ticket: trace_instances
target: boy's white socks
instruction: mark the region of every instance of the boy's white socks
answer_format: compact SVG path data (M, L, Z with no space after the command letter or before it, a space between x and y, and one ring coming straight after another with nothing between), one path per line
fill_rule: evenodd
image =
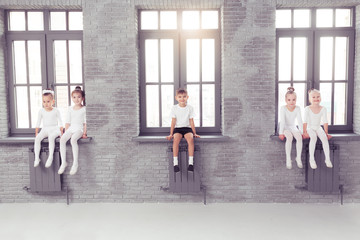
M189 165L193 165L193 156L189 156Z
M178 165L178 157L173 157L173 160L174 166Z

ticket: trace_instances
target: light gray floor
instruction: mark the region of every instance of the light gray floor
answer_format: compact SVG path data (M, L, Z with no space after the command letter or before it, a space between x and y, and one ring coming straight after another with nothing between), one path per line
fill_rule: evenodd
M249 240L253 239L266 240L270 239L277 240L331 240L335 239L346 240L360 240L360 205L348 204L342 206L337 204L210 204L205 206L200 203L188 204L143 204L139 203L125 204L72 204L68 206L64 204L0 204L0 240L52 240L65 239L70 240L74 239L81 240L143 239L148 240L152 239L161 240L193 239L200 240L224 239Z

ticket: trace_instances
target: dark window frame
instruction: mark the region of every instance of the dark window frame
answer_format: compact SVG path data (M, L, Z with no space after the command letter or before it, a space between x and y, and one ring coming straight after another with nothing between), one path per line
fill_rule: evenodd
M291 28L276 28L276 86L275 84L276 111L275 120L276 118L275 131L278 131L277 127L278 123L279 83L289 83L289 86L295 83L306 83L306 89L304 98L306 102L306 105L309 105L307 90L314 88L319 89L320 83L332 83L331 103L331 119L328 120L330 124L334 118L334 83L347 82L346 93L346 123L343 125L329 125L329 133L349 133L353 132L353 104L354 92L355 42L355 9L352 7L322 7L320 8L282 8L276 10L285 10L287 9L292 11L291 24ZM331 80L327 81L323 80L319 81L319 64L320 52L319 41L321 36L327 36L332 37L341 36L345 36L349 37L349 51L347 71L348 75L348 81ZM303 81L293 81L293 78L289 81L278 81L279 59L279 37L308 37L309 41L308 58L307 66L308 70L307 76L307 80ZM333 9L333 16L335 15L335 9L351 9L351 27L335 27L335 16L333 19L333 27L316 27L316 9ZM298 9L309 9L311 19L309 28L293 28L294 17L294 10Z
M69 12L83 12L79 10L33 10L20 9L16 10L5 10L5 24L6 46L7 53L6 68L9 85L8 85L10 118L10 136L33 136L36 128L31 128L31 120L30 116L31 112L29 106L29 118L30 128L17 128L17 118L16 116L17 112L16 108L15 89L16 86L41 86L42 89L51 88L55 90L55 87L64 85L67 86L69 91L71 86L81 85L85 90L84 73L84 69L82 66L82 83L70 83L69 77L68 78L68 83L55 83L54 54L52 46L52 40L80 40L83 49L83 30L69 30ZM38 84L29 84L29 75L27 74L27 84L16 84L14 81L14 67L12 50L12 45L15 40L23 41L24 40L40 40L41 58L42 63L41 65L42 81ZM14 11L25 12L25 31L9 31L9 13ZM38 31L29 31L27 21L28 21L27 14L29 12L43 12L44 22L44 30ZM50 12L66 12L66 30L50 30ZM69 94L68 98L68 102L71 103L71 97ZM83 51L82 52L82 63L84 62ZM30 99L29 87L28 89L28 99ZM69 59L69 54L67 53L68 61ZM68 69L68 76L69 76L69 67ZM57 97L55 91L55 99ZM26 48L27 50L27 44L25 44ZM28 63L27 65L27 72L28 70Z
M201 68L200 71L200 82L188 83L186 81L186 60L185 45L186 39L196 39L213 38L215 41L215 82L211 83L215 86L215 127L205 127L195 126L198 134L221 134L221 91L220 87L221 79L221 62L220 13L219 9L191 9L197 11L215 10L218 11L218 29L208 29L186 30L181 29L181 12L187 10L168 10L177 12L177 30L162 30L158 26L158 30L141 30L141 11L158 11L158 13L164 10L157 9L155 10L138 10L138 17L139 51L139 56L140 108L140 135L163 135L169 133L169 127L146 127L146 85L159 85L174 84L174 90L180 87L186 87L187 84L199 84L200 90L200 115L202 114L201 105L202 107L202 101L201 88L206 82L201 82ZM145 39L174 39L174 83L163 83L160 81L157 83L146 83L145 76ZM159 110L161 108L161 98L159 98ZM159 97L161 96L161 86L159 92ZM160 112L160 125L161 123L161 110ZM201 115L200 117L200 125L202 120ZM160 21L158 21L159 26L160 26ZM174 98L174 104L176 102Z

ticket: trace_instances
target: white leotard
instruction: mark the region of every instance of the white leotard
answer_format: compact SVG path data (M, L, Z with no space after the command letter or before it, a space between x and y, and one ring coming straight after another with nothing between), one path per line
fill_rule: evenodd
M280 125L279 134L284 134L284 130L300 130L301 134L303 131L303 124L301 115L301 111L299 106L296 106L294 110L292 112L288 110L289 109L285 106L282 106L280 110ZM297 119L297 126L296 126L295 122Z
M86 124L86 108L84 105L81 109L75 110L73 109L73 105L68 108L66 123L70 124L70 126L68 130L70 129L71 131L76 132L74 131L79 130L83 131L83 126L85 122Z
M51 111L47 111L43 108L40 109L38 115L38 119L35 127L38 128L40 128L41 121L43 121L43 128L49 127L60 126L62 127L63 125L60 112L57 108L54 107Z
M319 113L316 114L312 112L308 105L304 110L304 123L307 123L307 129L312 129L316 131L316 130L320 128L322 124L328 123L327 116L327 111L325 107L322 107Z

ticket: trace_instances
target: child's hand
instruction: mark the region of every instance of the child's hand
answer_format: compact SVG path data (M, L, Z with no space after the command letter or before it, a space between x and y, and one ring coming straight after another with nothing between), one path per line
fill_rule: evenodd
M332 135L328 134L326 134L329 141L332 137Z
M307 132L303 134L303 138L306 139L310 138L309 134Z
M194 134L195 139L196 138L200 138L200 136L196 134Z
M82 136L82 138L85 138L83 139L87 138L87 134L85 132Z
M170 135L165 138L170 141L171 139L172 141L173 135Z
M284 134L280 134L279 137L282 141L285 139L285 135Z

